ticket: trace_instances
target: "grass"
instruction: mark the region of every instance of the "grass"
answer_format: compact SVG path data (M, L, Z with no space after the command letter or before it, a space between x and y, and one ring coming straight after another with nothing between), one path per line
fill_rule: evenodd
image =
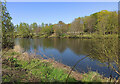
M59 38L57 37L62 38L77 38L90 39L99 38L97 39L103 38L107 38L105 39L112 38L118 37L116 38L120 37L120 36L117 35L119 34L114 34L102 35L94 33L88 34L84 33L83 35L77 34L63 34L60 36L54 35L56 34L48 35L47 34L41 35L36 35L36 34L31 37L34 38ZM23 38L25 36L18 35L14 37L18 38L17 37ZM31 35L30 34L30 36L31 36Z
M106 79L104 80L102 75L98 74L100 73L90 71L90 72L83 74L83 77L82 82L94 82L92 81L97 82L106 82ZM109 81L108 80L108 82L109 82Z
M50 63L46 62L42 62L39 60L33 59L29 62L19 61L19 65L20 64L24 65L21 67L28 70L31 70L28 72L32 73L35 77L40 77L42 82L55 82L53 81L65 82L66 76L67 78L67 72L66 74L64 70L60 70L56 68L52 67L52 65Z
M13 82L15 81L20 82L24 82L24 81L28 82L32 81L33 83L34 81L41 82L65 82L66 80L67 75L69 75L64 71L66 70L58 69L53 67L52 64L51 64L47 62L42 62L41 60L37 59L32 59L28 61L26 60L27 61L17 59L16 57L15 59L13 55L20 55L19 53L13 52L8 52L3 58L3 69L6 71L3 71L3 76L2 78L3 82ZM67 82L73 82L77 81L75 79L70 77L69 81Z
M12 82L16 84L16 82L61 82L65 83L66 81L67 75L68 77L68 72L64 69L56 68L51 65L53 64L46 61L42 61L42 59L39 59L35 58L27 60L27 56L23 61L22 56L23 58L23 55L12 50L10 50L3 56L2 57L2 70L3 68L2 77L2 81L5 82ZM98 83L106 82L110 82L110 80L109 78L106 78L99 74L100 73L90 71L90 72L82 74L82 76L81 80L77 80L71 76L69 77L67 82L80 82L87 83L92 82L90 83L100 82ZM116 80L114 79L111 80L113 82ZM19 59L20 57L21 59ZM4 54L4 51L3 52Z

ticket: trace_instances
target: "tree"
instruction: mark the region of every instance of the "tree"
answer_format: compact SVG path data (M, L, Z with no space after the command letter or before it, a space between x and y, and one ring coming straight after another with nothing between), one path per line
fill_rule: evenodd
M37 23L33 22L35 23L31 24L32 30L35 35L37 31L36 31L38 27Z
M93 33L101 35L112 34L112 33L117 34L118 32L118 16L117 12L113 11L102 10L102 11L89 15L91 16L80 17L76 18L72 23L66 24L64 22L60 21L56 24L52 25L53 24L46 24L42 23L42 24L38 26L35 22L30 25L29 25L26 23L21 23L18 25L16 25L15 33L16 31L17 33L18 34L23 37L30 37L28 36L32 37L34 34L35 36L42 35L48 36L51 35L53 33L57 35L59 38L59 36L63 36L67 34L71 34L72 32L72 35L83 35L83 33L92 34L90 33L95 34ZM7 30L10 31L14 31L12 29L13 28L14 29L12 24L8 26L8 24L5 26L10 27L11 27L11 29L9 27ZM11 18L6 22L8 23L10 22ZM9 33L9 35L12 34L14 33ZM9 29L10 29L10 30L8 30Z
M41 32L40 30L41 34L47 35L45 36L51 36L49 35L53 34L53 25L50 25L50 26L47 24L45 24L44 28L42 28Z
M107 34L118 33L118 15L116 11L112 12L110 12L108 19L108 24L107 22L108 26L108 27L106 31Z
M104 11L100 11L98 14L98 18L97 21L98 21L97 25L98 29L100 35L105 35L105 33L108 27L108 18L110 14L110 12L106 10L102 10Z
M97 19L97 13L93 14L89 16L86 16L84 19L84 25L85 27L84 32L92 33L96 31L96 27Z
M74 34L77 33L78 34L83 33L84 29L84 24L83 19L79 17L80 18L76 18L71 24L70 32L73 32Z
M116 71L120 76L120 60L118 42L119 40L116 36L115 38L107 39L102 38L100 39L93 39L92 42L91 46L91 50L88 51L90 51L89 56L90 58L98 60L103 63L109 67L111 67L114 71L115 69L115 73Z
M2 48L12 48L14 44L14 42L13 42L11 37L13 37L14 27L13 23L11 22L12 18L7 10L6 6L6 2L3 2L2 5Z
M21 35L23 37L29 37L30 35L30 31L29 24L25 23L19 23L21 24L16 26L18 27L16 28L19 35Z
M60 21L59 22L59 23L55 25L54 26L54 34L55 32L57 36L60 36L66 33L68 29L66 24L64 22Z

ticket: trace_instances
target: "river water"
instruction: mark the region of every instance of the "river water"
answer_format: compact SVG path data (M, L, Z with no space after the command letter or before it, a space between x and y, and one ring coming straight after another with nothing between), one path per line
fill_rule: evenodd
M120 64L120 58L117 53L118 53L118 44L116 39L88 39L70 38L66 38L62 39L58 38L37 38L33 39L25 38L16 38L15 41L15 45L19 45L22 49L23 47L22 51L25 51L29 53L36 54L36 57L39 58L40 58L40 55L45 58L46 60L47 58L48 57L51 58L55 59L55 60L69 66L74 66L76 62L83 58L85 58L79 62L76 66L74 70L76 70L81 73L87 72L90 71L96 71L102 75L106 77L108 77L111 75L116 78L118 78L118 74L111 68L111 64L118 72L120 69L119 70ZM47 57L46 57L43 56L43 54L47 56Z

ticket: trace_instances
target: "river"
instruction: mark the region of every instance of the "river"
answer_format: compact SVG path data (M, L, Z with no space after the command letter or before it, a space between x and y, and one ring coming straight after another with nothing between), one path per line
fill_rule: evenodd
M111 74L114 78L118 78L118 74L114 71L112 70L111 65L112 64L114 68L118 71L119 71L120 63L120 58L117 54L118 49L117 40L111 39L93 39L88 39L70 38L62 38L64 39L56 38L33 38L35 39L27 38L16 38L15 41L15 45L19 45L22 49L23 47L23 51L25 51L29 53L36 54L36 57L39 58L40 58L40 55L46 59L48 59L47 58L43 56L43 54L50 58L52 58L56 60L57 61L69 66L74 66L76 62L83 58L85 58L79 62L76 66L74 70L76 70L81 73L87 72L90 71L96 71L102 75L106 77L110 77Z

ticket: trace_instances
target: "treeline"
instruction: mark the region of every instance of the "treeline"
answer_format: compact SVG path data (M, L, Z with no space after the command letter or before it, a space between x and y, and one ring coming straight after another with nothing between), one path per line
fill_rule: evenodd
M72 23L66 24L64 22L60 21L56 24L45 24L43 23L39 25L36 23L30 24L30 25L26 23L21 23L15 26L15 28L14 32L15 36L26 37L47 37L52 36L50 37L54 36L59 37L69 36L67 35L71 36L78 35L93 34L104 35L113 34L117 34L118 32L118 13L116 11L112 11L102 10L102 11L92 14L89 16L75 18L75 19Z

